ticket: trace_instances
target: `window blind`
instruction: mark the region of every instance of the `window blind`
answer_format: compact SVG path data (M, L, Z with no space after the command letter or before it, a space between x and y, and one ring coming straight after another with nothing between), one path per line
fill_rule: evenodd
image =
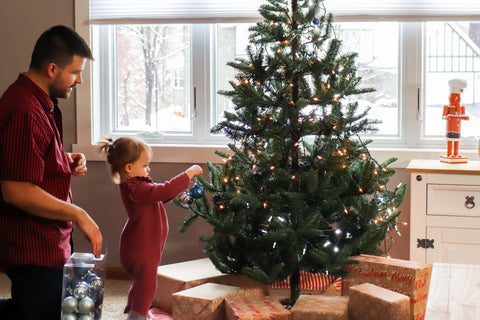
M158 23L205 23L228 22L255 22L261 19L258 9L260 5L268 2L264 0L130 0L78 0L82 1L90 1L90 16L86 19L92 24ZM480 20L480 1L475 0L343 0L324 0L326 10L333 13L336 21L388 20L403 21L451 20Z

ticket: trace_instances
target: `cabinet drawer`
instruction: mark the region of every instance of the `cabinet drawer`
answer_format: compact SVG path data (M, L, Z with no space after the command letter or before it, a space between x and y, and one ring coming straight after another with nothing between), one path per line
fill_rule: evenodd
M427 189L427 214L432 215L442 215L465 216L476 216L480 217L480 186L472 185L452 185L428 184Z

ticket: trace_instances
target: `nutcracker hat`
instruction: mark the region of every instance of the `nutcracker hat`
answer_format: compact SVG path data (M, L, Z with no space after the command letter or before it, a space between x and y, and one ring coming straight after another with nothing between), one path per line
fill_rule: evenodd
M467 87L467 83L466 80L460 79L451 79L448 83L448 84L450 88L450 93L462 93L464 89L465 88Z

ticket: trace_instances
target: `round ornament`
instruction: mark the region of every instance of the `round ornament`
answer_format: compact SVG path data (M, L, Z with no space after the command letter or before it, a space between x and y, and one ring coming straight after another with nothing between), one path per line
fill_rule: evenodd
M197 184L195 184L190 190L190 196L194 199L198 199L203 197L204 193L203 187L201 185Z
M103 303L104 298L104 294L103 291L97 291L95 296L93 298L95 302L95 306L96 308L100 307Z
M83 314L79 316L78 319L79 320L94 320L94 317L91 315L87 314Z
M313 24L315 25L319 25L320 21L318 18L314 18L313 20Z
M74 297L78 299L82 299L86 297L88 293L88 284L85 282L82 282L78 283L73 292Z
M85 280L83 280L79 278L73 278L71 279L70 279L68 284L69 286L72 290L72 293L73 291L79 283L83 282Z
M85 314L89 314L93 311L95 307L95 303L91 298L87 297L84 297L78 304L78 309L80 313Z
M103 290L104 286L104 282L103 281L100 277L96 276L89 280L89 284L90 288L95 290L99 291Z
M184 192L179 196L179 200L180 202L183 206L187 206L193 203L193 200L190 194L186 192Z
M66 313L74 313L78 305L78 302L76 298L72 296L69 296L65 298L62 303L62 311Z
M74 274L78 277L82 278L86 276L89 271L89 268L87 264L83 262L82 262L77 266L76 266L73 268Z
M98 308L96 308L94 312L94 316L95 320L101 319L102 313L102 309Z
M62 320L77 320L77 318L76 314L72 313L63 313L61 319Z

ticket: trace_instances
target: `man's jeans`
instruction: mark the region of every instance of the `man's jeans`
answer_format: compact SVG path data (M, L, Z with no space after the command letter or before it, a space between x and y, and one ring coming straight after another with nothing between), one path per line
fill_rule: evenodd
M8 270L6 273L10 279L12 284L11 289L11 299L4 299L0 300L0 319L5 320L59 320L61 313L62 283L63 277L63 270L54 269L33 265L27 265Z

